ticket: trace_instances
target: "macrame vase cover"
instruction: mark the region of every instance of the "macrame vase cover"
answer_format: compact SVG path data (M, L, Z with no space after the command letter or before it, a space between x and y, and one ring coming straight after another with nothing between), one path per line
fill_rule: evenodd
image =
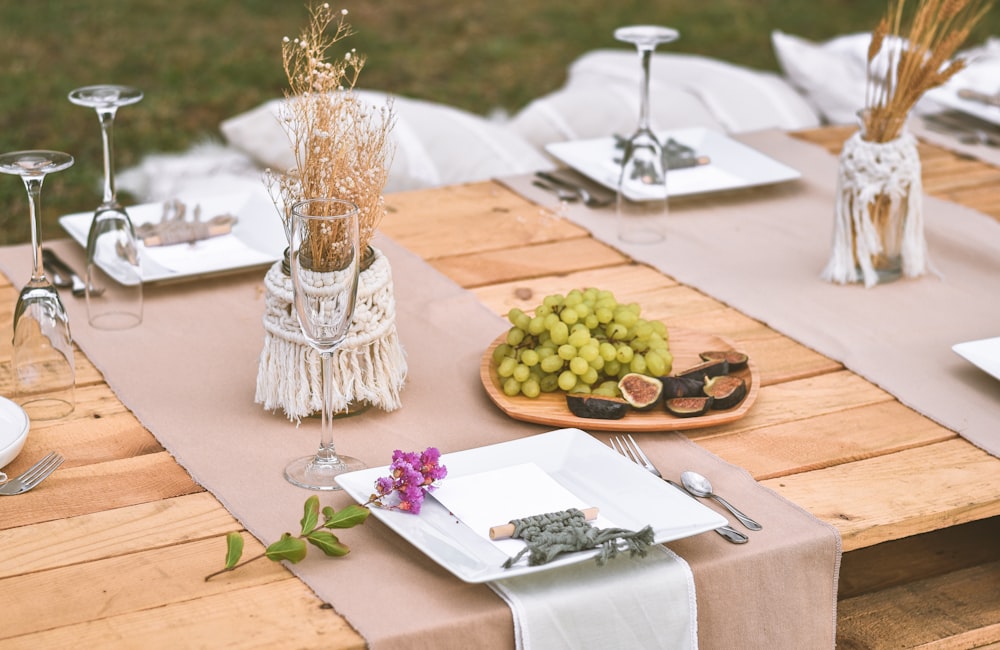
M357 300L352 324L346 339L333 354L331 404L334 412L344 412L365 403L390 411L401 407L400 394L407 371L406 359L398 338L395 321L395 304L391 268L387 258L376 248L371 264L360 273ZM297 421L322 409L322 369L320 354L309 345L303 336L294 310L292 281L278 261L270 268L265 277L266 303L263 321L265 333L264 344L259 360L255 401L271 411L281 408L290 420Z
M866 287L871 287L880 280L875 261L878 257L899 258L902 276L917 277L927 270L927 254L923 223L921 169L915 138L905 130L897 139L884 143L864 141L860 131L853 134L845 143L840 156L835 211L835 218L831 258L820 276L826 280L842 284L863 281ZM882 223L876 223L871 207L881 197L889 204Z

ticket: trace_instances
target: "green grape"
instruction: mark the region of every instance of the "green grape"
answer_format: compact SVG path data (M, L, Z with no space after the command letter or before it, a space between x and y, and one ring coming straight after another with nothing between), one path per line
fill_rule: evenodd
M553 312L552 308L544 304L537 306L534 313L536 317L545 317Z
M558 314L554 313L548 313L543 317L545 328L551 331L557 323L561 322Z
M616 353L616 360L623 364L628 364L634 359L634 350L627 345L618 346Z
M600 325L598 317L593 313L586 315L583 322L589 330L596 330Z
M600 324L609 324L613 319L613 310L606 306L598 306L595 310L594 315Z
M567 342L569 334L569 329L567 324L560 321L554 324L550 329L550 340L557 345L561 345Z
M499 364L504 358L513 354L513 349L508 343L502 343L494 348L492 355L493 362L499 365Z
M598 356L597 357L589 361L589 365L594 369L599 372L604 369L606 363L602 357Z
M521 391L521 383L511 377L509 377L504 381L502 389L505 395L512 397L517 396Z
M591 369L589 364L586 360L579 356L575 356L570 360L569 367L570 371L579 376L584 375L584 373Z
M591 338L589 330L583 327L572 332L569 336L567 342L570 345L576 348L580 348L588 344L589 344Z
M566 296L563 302L564 306L569 307L573 307L583 302L583 293L577 289L572 289Z
M543 300L543 304L549 308L554 309L562 305L564 301L563 296L558 294L547 295Z
M517 326L519 318L526 315L520 308L514 308L510 309L507 314L507 318L512 325Z
M515 347L521 344L525 337L525 330L518 327L513 327L508 331L506 339L508 344Z
M528 334L537 336L541 334L546 330L544 317L537 315L530 319L527 329Z
M591 314L591 307L584 302L581 302L573 307L574 311L576 311L580 319L582 319Z
M641 354L635 354L629 364L629 370L634 373L645 374L647 370L647 365L645 356Z
M630 310L625 308L619 308L614 315L614 322L622 325L626 328L631 328L638 321L638 316Z
M565 324L570 325L575 324L579 320L579 316L574 309L563 309L560 313L560 318Z
M540 394L541 390L539 381L533 378L530 378L521 384L520 389L521 393L527 397L534 398Z
M586 371L580 375L580 381L589 386L591 386L598 382L599 378L599 374L597 370L592 367L588 365Z
M614 345L605 341L599 344L599 355L606 361L613 361L616 357L616 349Z
M565 370L558 376L558 387L565 391L570 391L576 386L578 381L577 376L569 370Z
M554 392L559 389L558 382L558 375L554 374L544 374L539 382L539 386L542 392L551 393L549 392Z
M606 362L603 370L606 376L611 377L616 377L621 374L622 364L616 359Z
M497 369L497 374L502 378L510 378L518 364L514 358L510 357L507 357L502 360Z
M578 348L578 352L579 356L586 360L588 363L593 361L599 357L599 348L590 342L588 342Z
M557 355L563 360L568 361L572 359L577 356L577 348L574 346L567 343L559 347L557 351Z
M628 332L628 327L618 322L611 322L606 326L605 331L606 337L610 340L624 340Z
M539 366L543 372L550 373L554 373L559 371L563 368L564 360L557 355L551 355L542 359Z
M520 360L523 365L530 368L535 366L539 363L540 359L538 352L534 349L523 349L520 354Z
M521 383L525 382L529 378L531 373L529 367L523 364L517 364L512 373L511 377L517 381Z
M665 375L668 371L667 366L663 358L657 353L651 352L645 355L646 368L650 375L659 377Z

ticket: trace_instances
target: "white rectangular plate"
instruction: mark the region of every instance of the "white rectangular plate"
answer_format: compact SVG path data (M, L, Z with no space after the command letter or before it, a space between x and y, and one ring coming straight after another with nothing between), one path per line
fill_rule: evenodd
M214 196L177 196L185 204L190 216L196 204L201 206L202 221L223 213L234 214L238 220L230 234L195 242L165 246L149 247L139 244L139 257L143 281L147 283L195 278L207 275L265 266L281 259L287 244L280 218L268 195L262 189ZM93 212L66 215L59 218L59 223L69 235L85 248ZM163 203L151 203L125 207L134 225L159 222L163 214Z
M726 524L724 518L617 453L579 429L562 429L517 440L443 455L440 460L447 468L449 477L455 478L526 463L534 463L582 502L599 508L601 516L626 529L639 530L648 524L653 527L656 542L661 543L701 533ZM425 501L419 515L374 508L372 514L430 558L465 582L478 583L542 571L591 559L598 551L586 551L564 555L545 565L530 567L522 563L506 570L500 566L509 557L492 543L462 523L431 495ZM377 477L388 475L388 465L341 475L336 481L359 503L367 502Z
M962 77L963 81L954 80L950 83L927 92L926 96L945 107L971 115L991 123L1000 126L1000 107L962 98L957 94L960 87L984 87L983 93L989 94L997 92L1000 88L997 84L976 86L969 83L966 78Z
M692 148L698 156L709 156L709 164L667 171L667 191L669 196L682 196L729 190L789 181L801 177L800 172L718 132L703 128L689 128L656 133L661 142L671 138ZM553 143L545 146L547 151L567 165L608 188L616 189L620 166L613 161L620 156L620 150L616 150L614 137ZM628 196L633 200L642 200L640 196Z
M955 352L984 371L1000 380L1000 337L994 338L986 339L955 344L951 347Z

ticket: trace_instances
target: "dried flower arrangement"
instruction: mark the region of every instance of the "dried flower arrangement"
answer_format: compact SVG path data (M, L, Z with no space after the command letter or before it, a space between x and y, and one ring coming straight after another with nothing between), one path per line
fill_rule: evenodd
M887 11L873 32L867 56L867 77L865 109L862 113L862 125L865 140L873 142L888 142L899 136L909 112L926 91L943 84L966 66L964 58L953 59L956 52L969 36L972 30L993 4L993 0L920 0L907 27L903 27L906 0L889 0ZM884 46L886 50L882 64L875 60Z
M298 38L285 37L282 44L283 65L289 84L279 117L294 152L296 167L283 173L266 170L265 181L289 233L292 204L306 198L335 198L351 201L359 207L360 250L366 249L385 215L383 193L394 150L389 135L396 121L391 99L382 107L371 107L355 93L355 87L366 60L353 49L334 61L326 60L331 46L354 33L346 21L347 10L334 11L327 2L309 7L309 22Z

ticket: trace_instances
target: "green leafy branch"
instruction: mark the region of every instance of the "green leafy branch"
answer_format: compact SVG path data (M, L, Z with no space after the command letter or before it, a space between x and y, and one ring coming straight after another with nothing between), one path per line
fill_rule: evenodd
M364 523L370 513L369 509L363 505L352 504L338 511L328 506L320 509L318 496L313 495L306 500L299 535L295 536L285 531L279 540L269 545L263 553L240 562L243 551L244 541L240 532L231 532L227 534L227 552L224 568L205 577L206 581L221 574L265 557L276 562L285 560L296 564L306 557L309 543L318 548L327 556L338 557L346 555L351 550L327 529L346 529ZM321 513L324 520L320 524Z

